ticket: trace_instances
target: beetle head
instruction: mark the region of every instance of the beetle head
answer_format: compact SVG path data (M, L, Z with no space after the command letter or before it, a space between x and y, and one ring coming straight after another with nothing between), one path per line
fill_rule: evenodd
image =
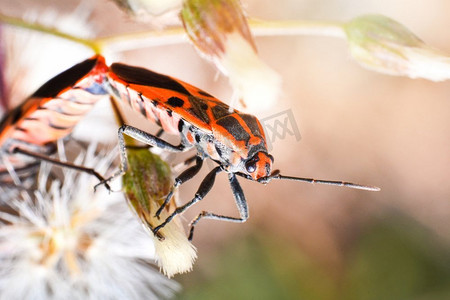
M267 177L271 174L273 159L271 155L263 151L259 151L251 157L246 160L245 165L245 170L247 174L251 176L253 180L258 181L258 179Z

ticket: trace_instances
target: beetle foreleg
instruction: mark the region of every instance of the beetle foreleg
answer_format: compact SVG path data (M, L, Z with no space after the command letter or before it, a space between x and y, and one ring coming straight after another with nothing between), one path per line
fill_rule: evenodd
M156 235L158 231L166 225L177 215L182 213L186 210L191 206L203 199L211 189L214 184L216 175L223 170L221 166L218 166L212 170L207 175L203 180L193 199L187 203L175 209L175 210L163 223L158 226L154 228L153 232Z
M190 233L188 239L191 241L193 238L194 229L196 224L203 218L230 222L241 223L245 222L249 216L247 203L242 189L234 173L229 173L229 179L232 190L233 195L239 212L240 218L225 216L212 213L204 211L199 214L191 223Z
M192 178L198 173L201 168L203 164L203 160L200 156L196 156L196 163L194 166L190 167L184 171L176 178L173 186L166 198L164 202L158 210L155 215L158 218L162 211L170 201L176 188L182 184L186 182Z

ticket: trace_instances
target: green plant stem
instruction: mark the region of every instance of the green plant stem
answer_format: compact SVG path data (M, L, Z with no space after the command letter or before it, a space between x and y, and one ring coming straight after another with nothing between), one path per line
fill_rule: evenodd
M19 18L10 17L0 14L0 22L15 26L53 35L59 37L87 46L97 53L106 48L110 51L117 52L163 45L185 43L188 39L185 34L184 28L179 27L136 33L130 33L95 39L88 39L82 38L56 30L39 24L27 22ZM343 29L343 23L333 22L303 21L267 21L254 19L249 21L252 31L255 36L285 36L302 35L325 36L345 38L345 33Z
M343 29L343 23L333 22L299 21L274 21L250 20L249 24L254 35L257 36L282 36L303 35L324 36L345 38L345 33ZM136 33L131 33L97 39L97 42L104 47L114 51L124 51L155 46L183 43L189 41L185 34L184 28L179 27L155 31L151 31Z
M161 30L150 31L134 33L129 33L96 39L96 43L115 52L144 48L150 47L184 43L188 41L187 37L185 35L184 28L180 27L174 27Z
M304 35L321 36L325 36L343 38L347 37L343 29L344 23L334 22L305 21L288 20L284 21L271 21L252 19L248 21L252 31L255 36L300 36Z
M92 50L96 53L100 53L101 51L100 45L94 40L79 37L59 31L56 29L35 23L30 23L20 18L11 17L6 15L0 14L0 22L13 26L32 30L48 34L68 40L72 41L76 43L84 45Z

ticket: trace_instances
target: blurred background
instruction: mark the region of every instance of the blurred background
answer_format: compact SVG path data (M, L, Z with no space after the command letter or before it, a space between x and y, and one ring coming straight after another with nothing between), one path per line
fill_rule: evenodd
M293 114L289 124L298 128L301 139L287 133L283 138L279 136L272 142L275 167L287 175L349 181L382 187L380 193L276 180L267 185L240 180L250 208L250 218L244 225L202 220L197 227L194 241L199 257L191 273L175 277L184 287L179 299L317 299L450 299L450 107L450 84L388 76L365 70L351 60L345 40L327 37L301 36L256 37L260 57L283 77L283 92L277 105L266 111L255 112L259 118L274 120L277 113L288 111ZM450 55L450 40L446 31L450 26L450 2L443 0L420 1L326 0L245 0L244 5L249 16L269 20L291 20L346 21L363 14L374 13L385 15L403 24L430 45ZM218 74L214 65L202 59L186 39L181 43L143 48L107 55L108 59L144 67L182 79L207 91L226 102L233 95L227 78ZM154 24L140 23L127 16L111 1L20 1L0 0L1 13L15 16L71 13L75 10L87 12L84 16L88 34L95 36L109 36L127 32L137 32L154 28ZM10 97L12 102L22 99L53 75L90 55L89 50L79 50L80 46L60 41L47 44L38 39L26 46L15 51L34 63L35 80ZM234 217L237 213L226 176L221 175L207 198L184 214L187 223L203 209ZM180 189L179 200L183 202L190 200L211 166L206 164L198 177ZM109 136L112 143L117 133L111 127ZM68 29L81 30L76 23L70 23ZM45 66L58 65L56 70Z

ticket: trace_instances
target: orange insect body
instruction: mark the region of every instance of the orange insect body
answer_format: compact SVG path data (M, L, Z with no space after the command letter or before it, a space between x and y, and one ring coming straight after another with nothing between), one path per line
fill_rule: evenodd
M155 136L129 125L122 125L119 130L119 147L121 155L121 171L108 180L127 171L126 147L123 135L127 135L150 145L177 152L195 147L197 151L196 164L183 171L175 180L173 188L156 214L158 217L164 207L169 204L174 191L177 187L195 176L201 168L205 158L209 158L217 162L218 166L211 170L201 183L193 199L178 208L159 225L153 229L155 235L175 217L205 197L214 185L216 175L223 171L227 172L231 190L239 212L239 217L231 217L203 211L191 222L189 239L192 239L195 225L203 218L232 222L244 222L249 218L248 208L243 191L236 176L266 184L273 179L291 180L350 187L375 191L379 188L339 181L321 180L280 175L278 170L272 171L273 157L268 153L264 133L261 125L256 117L233 110L227 105L205 92L182 81L144 69L120 64L112 64L107 76L111 89L111 93L148 119L157 123L167 132L179 134L181 138L181 145L173 145Z
M167 132L175 134L180 134L183 145L187 148L196 147L198 152L203 158L208 157L216 161L228 171L233 173L240 172L248 173L255 180L269 176L273 159L268 153L264 133L261 125L257 118L251 115L242 113L236 110L230 110L229 106L207 93L182 81L141 68L128 66L116 63L111 66L107 76L114 94L148 119L158 124Z
M41 87L21 105L12 110L0 123L0 149L3 159L7 159L14 168L21 168L34 159L14 156L10 156L11 150L17 147L30 151L43 154L47 154L53 150L55 141L68 135L74 127L94 105L97 101L108 96L103 87L106 72L108 68L103 57L97 55L74 66L50 80ZM4 161L0 160L0 172L5 171Z
M170 201L175 188L194 177L200 171L204 158L209 158L219 163L202 181L193 199L175 210L166 220L152 230L155 234L176 216L205 197L212 188L217 174L223 171L227 172L232 193L239 211L239 217L230 217L204 211L195 218L191 224L189 239L193 236L194 226L203 218L233 222L244 222L249 218L248 209L244 194L236 176L266 184L273 179L291 180L340 186L375 191L379 188L340 181L321 180L280 175L278 170L272 171L273 157L268 153L264 133L260 123L256 117L233 109L204 91L177 79L140 68L116 63L107 68L103 57L97 55L73 67L50 80L39 89L23 104L11 112L0 124L0 175L11 169L26 168L38 158L95 175L104 184L127 171L128 166L125 142L123 135L128 135L150 145L177 152L195 147L197 151L196 164L183 171L175 180L174 186L157 212L157 217ZM53 160L41 154L47 154L53 149L55 141L68 135L79 120L86 114L97 101L111 95L115 96L148 119L161 126L166 132L179 135L181 139L180 145L173 145L156 136L129 125L122 125L119 129L119 149L121 157L121 170L106 180L94 170ZM29 155L28 157L14 156L15 152Z

